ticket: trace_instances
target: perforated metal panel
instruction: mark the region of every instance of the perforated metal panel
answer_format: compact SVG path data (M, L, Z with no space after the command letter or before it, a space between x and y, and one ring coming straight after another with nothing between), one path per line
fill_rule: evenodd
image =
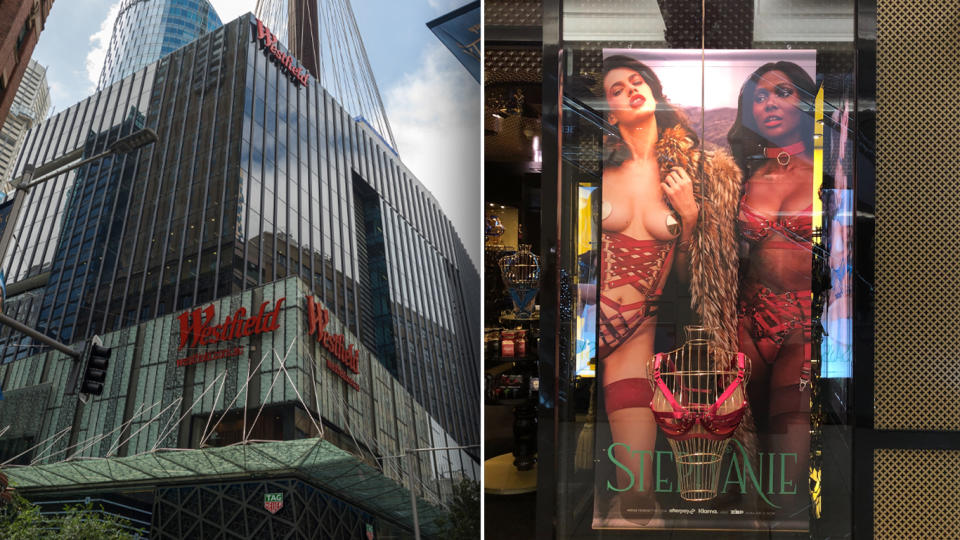
M877 77L876 271L875 340L875 425L876 429L960 430L960 226L960 139L957 132L960 114L960 0L882 0L878 2ZM901 473L896 480L909 476Z
M937 539L960 538L960 484L956 480L957 472L960 468L960 451L934 450L901 450L879 449L874 451L874 461L875 481L873 507L874 523L874 539Z
M542 22L542 2L538 0L487 0L484 4L484 25L517 26L540 26Z
M542 52L538 49L510 49L488 48L485 52L485 84L490 84L506 82L523 82L540 83L542 79Z

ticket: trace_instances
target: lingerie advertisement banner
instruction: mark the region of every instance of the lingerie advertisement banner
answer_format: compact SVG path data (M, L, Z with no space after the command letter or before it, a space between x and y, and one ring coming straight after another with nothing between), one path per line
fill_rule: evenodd
M813 348L812 283L814 232L822 226L823 94L817 79L816 50L704 50L605 49L590 104L608 123L603 142L602 191L582 193L581 209L594 209L596 257L580 257L597 264L595 285L587 289L597 300L580 302L580 318L596 317L583 357L595 354L596 362L578 361L578 369L596 368L593 529L687 529L809 531L811 514L818 504L819 481L811 476L811 381L821 375ZM836 373L850 375L842 365Z

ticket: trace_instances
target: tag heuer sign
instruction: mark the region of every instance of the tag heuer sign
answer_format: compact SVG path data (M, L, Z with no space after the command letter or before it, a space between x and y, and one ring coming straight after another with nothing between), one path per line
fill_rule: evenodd
M267 510L273 514L277 513L283 506L283 493L281 492L279 493L266 493L264 497L264 506Z
M374 540L374 528L372 524L365 524L366 531L366 535L368 540Z

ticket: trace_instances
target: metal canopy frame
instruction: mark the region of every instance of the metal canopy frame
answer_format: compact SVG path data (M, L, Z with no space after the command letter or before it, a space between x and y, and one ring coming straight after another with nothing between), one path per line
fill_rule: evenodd
M364 460L364 448L373 448L361 433L356 433L344 413L341 420L360 457L324 440L323 418L310 411L286 366L296 355L297 339L292 339L282 356L276 349L266 350L229 403L224 392L227 372L221 373L210 381L183 413L178 413L184 400L180 396L160 410L161 403L141 404L130 419L108 432L94 434L67 447L53 450L72 429L67 427L1 464L14 486L25 493L66 492L126 488L188 482L193 485L205 482L230 480L240 482L262 477L299 476L321 489L377 516L413 528L412 496L409 489ZM244 415L243 440L225 447L203 447L213 432L241 396L246 395L252 378L265 360L272 356L278 368L270 385L291 385L318 437L284 441L264 441L251 439L253 428L267 403L262 403L251 420ZM224 406L219 414L212 408L203 431L200 449L160 447L161 441L190 417L189 411L208 395ZM117 458L116 451L141 431L156 423L161 431L150 451ZM436 533L437 521L446 514L441 505L417 496L417 514L426 534ZM84 450L107 440L111 446L104 457L83 457ZM29 465L12 465L18 458L32 451L38 452ZM421 476L414 481L428 497L432 493ZM381 463L372 452L367 459L384 468L388 462ZM145 419L132 434L129 426ZM315 369L317 362L307 354L308 363ZM401 482L403 474L396 474Z
M162 450L126 457L79 459L55 463L8 467L4 470L19 491L30 493L110 487L114 489L142 485L156 485L188 481L193 484L205 482L268 476L298 475L326 491L371 513L402 524L413 526L409 490L351 454L320 438L290 441L260 442L223 447L186 450ZM417 508L421 525L428 535L434 532L434 522L445 514L442 508L418 497Z

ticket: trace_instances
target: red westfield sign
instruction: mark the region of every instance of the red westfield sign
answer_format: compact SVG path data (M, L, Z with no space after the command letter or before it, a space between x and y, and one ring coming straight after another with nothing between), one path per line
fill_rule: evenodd
M257 315L248 318L246 309L241 307L221 324L217 325L212 324L215 317L215 305L211 304L205 308L199 308L179 315L180 329L179 349L183 348L189 341L192 347L208 345L224 341L272 331L279 328L279 314L281 305L285 301L285 297L277 300L272 312L264 313L270 302L264 302L260 307Z
M330 320L329 312L311 296L307 294L308 335L316 335L316 340L336 357L340 362L339 364L328 358L326 363L327 367L355 389L359 391L359 385L350 375L347 370L355 374L359 374L359 350L351 343L348 347L345 343L345 336L341 334L333 334L325 330Z
M309 74L305 67L295 65L296 61L294 57L281 51L277 46L278 42L277 37L258 19L256 19L257 31L257 40L260 41L263 48L268 51L274 61L283 67L290 77L301 85L305 86L309 80Z
M277 300L272 311L265 312L270 302L263 302L257 314L248 317L246 309L242 307L220 324L213 324L216 317L215 304L189 311L178 316L180 325L179 344L178 350L184 348L189 343L191 347L200 347L249 336L273 331L279 328L279 319L280 309L286 297ZM185 366L233 356L239 356L243 351L243 346L216 351L207 351L176 360L178 366Z

